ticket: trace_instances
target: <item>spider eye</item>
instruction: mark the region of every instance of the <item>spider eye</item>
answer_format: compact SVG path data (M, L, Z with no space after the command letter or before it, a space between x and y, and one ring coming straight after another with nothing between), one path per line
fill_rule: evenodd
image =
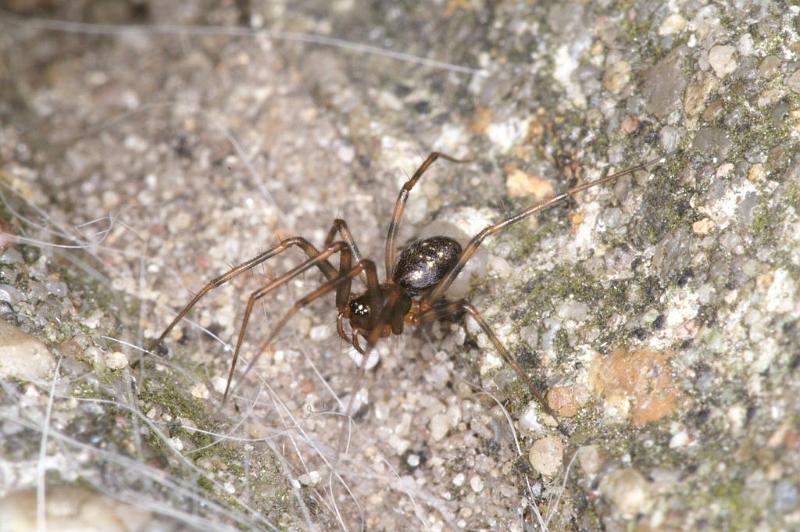
M370 308L366 305L356 299L356 300L351 301L350 306L350 311L353 316L364 317L368 316L370 312Z

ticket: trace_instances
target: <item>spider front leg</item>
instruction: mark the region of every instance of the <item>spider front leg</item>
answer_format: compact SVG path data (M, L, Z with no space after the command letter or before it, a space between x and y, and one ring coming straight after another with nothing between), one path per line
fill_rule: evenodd
M326 237L325 242L326 247L335 241L337 233L341 236L341 239L347 243L352 253L356 263L362 262L362 257L358 249L354 239L345 220L336 218L334 221Z
M340 259L340 273L336 274L334 269L334 278L327 282L338 282L344 272L351 271L352 254L347 243L343 241L339 241L327 246L324 250L251 294L248 301L240 328L223 397L223 404L226 402L235 368L237 364L240 350L243 342L251 314L256 302L264 297L274 290L284 285L312 267L327 263L327 259L336 253L341 252ZM337 304L342 297L345 301L349 296L349 286L347 286L337 298Z
M257 362L270 343L272 343L287 322L301 309L315 300L336 289L337 293L337 306L340 313L345 310L353 279L364 272L368 280L368 292L373 293L379 290L378 279L374 262L366 259L361 261L353 268L346 271L342 270L335 279L328 281L318 288L296 302L292 307L279 321L274 327L251 362L247 366L243 375L247 375ZM245 320L240 336L233 362L230 371L223 402L227 396L236 362L239 347L244 334ZM350 251L345 242L334 243L340 248L343 257L348 256L343 262L349 264ZM270 290L276 288L269 285L250 296L253 303ZM252 306L249 300L246 316L251 312ZM302 266L310 267L313 259ZM340 307L339 301L345 301Z
M498 353L503 357L507 364L513 368L521 380L526 384L537 401L547 413L555 418L554 414L547 404L544 391L534 384L515 358L502 343L475 307L465 299L436 306L420 314L417 318L418 323L434 321L463 312L469 313L489 339Z
M320 254L312 244L302 237L292 237L284 240L253 258L234 267L220 276L208 282L181 310L152 345L159 346L171 331L206 294L273 257L282 253L294 246L301 248L306 254L311 259ZM336 269L327 261L320 261L315 263L329 280L337 277Z

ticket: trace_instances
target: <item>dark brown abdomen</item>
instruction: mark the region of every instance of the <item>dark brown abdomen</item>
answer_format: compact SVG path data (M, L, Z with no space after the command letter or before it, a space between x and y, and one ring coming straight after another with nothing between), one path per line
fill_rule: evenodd
M413 242L402 250L393 274L393 281L404 289L412 297L436 285L456 264L462 251L460 244L456 241L450 238L442 236L436 236Z

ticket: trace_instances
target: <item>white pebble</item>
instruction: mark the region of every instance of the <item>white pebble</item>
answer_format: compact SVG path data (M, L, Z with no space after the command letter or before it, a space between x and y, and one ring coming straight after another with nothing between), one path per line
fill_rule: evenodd
M670 35L681 32L687 26L687 21L679 14L672 14L666 18L659 28L658 34L662 36Z
M754 51L754 42L752 36L748 33L743 33L739 39L738 46L738 50L741 55L746 56L752 55Z
M766 307L768 311L773 313L796 312L800 311L800 304L796 298L797 287L795 282L786 269L781 268L775 271L772 282L767 292L766 302Z
M585 472L587 476L592 477L596 475L603 463L603 458L600 449L597 445L585 445L577 449L577 456L581 469Z
M224 393L227 383L227 379L219 376L212 379L212 385L215 391L220 394Z
M298 477L299 482L303 485L309 486L313 486L317 484L321 480L321 476L318 471L314 470L306 474L304 474Z
M321 341L326 339L330 337L332 333L331 327L327 325L319 325L311 327L309 335L311 339L315 341Z
M53 366L53 357L47 348L38 340L12 325L5 322L0 321L0 379L11 377L26 381L44 380Z
M671 437L669 444L669 448L674 449L685 447L689 441L689 434L685 431L680 431Z
M727 45L717 45L712 47L708 54L708 61L715 73L717 77L722 78L736 70L738 65L735 57L736 51L735 47Z
M443 414L437 414L432 417L430 423L431 436L434 441L438 441L444 438L449 431L449 420L447 414L441 413Z
M564 445L559 438L552 436L547 436L534 442L529 453L529 459L532 466L542 475L550 477L554 476L560 471L562 463L564 450Z
M558 314L560 318L573 320L577 322L583 321L588 314L589 308L587 304L579 301L570 300L562 304L558 310Z
M470 478L470 486L472 490L476 493L478 493L482 491L484 487L483 481L481 477L477 475Z
M504 152L508 151L515 145L523 140L528 131L530 119L511 118L505 122L490 124L487 128L486 133L489 139L500 151Z
M537 403L532 401L528 405L524 413L519 420L519 424L521 428L534 432L543 432L544 428L541 423L539 417L539 407Z
M209 392L205 384L201 383L196 383L191 389L191 393L193 397L200 399L207 399L209 396Z
M482 359L479 371L482 376L487 375L495 370L503 367L504 363L503 359L493 351L486 351ZM485 336L479 336L478 339L485 338Z
M153 516L147 511L115 500L98 493L71 486L48 486L46 503L43 508L48 530L103 530L107 531L128 530L151 530L159 527L151 521ZM14 492L0 499L0 530L37 530L37 500L36 490Z
M354 159L355 155L355 151L353 147L348 145L340 146L337 151L337 155L341 161L347 164L351 163Z
M129 362L127 356L123 353L119 351L115 351L105 355L105 362L106 366L110 369L122 369L127 367Z
M459 487L463 486L465 482L466 479L464 474L463 473L459 473L453 478L452 482L454 486Z
M646 479L635 469L630 468L614 471L604 478L600 485L600 492L610 500L616 509L625 517L632 517L642 512L648 508L651 502L650 493L650 486Z

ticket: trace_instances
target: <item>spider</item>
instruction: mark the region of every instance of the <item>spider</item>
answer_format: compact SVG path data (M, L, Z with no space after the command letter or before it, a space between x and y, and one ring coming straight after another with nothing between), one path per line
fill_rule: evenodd
M464 248L454 239L444 236L436 236L414 241L402 249L397 258L396 237L410 192L430 166L439 158L458 163L467 162L439 152L432 152L403 186L396 201L385 244L385 279L380 283L374 261L362 257L345 221L337 218L330 228L321 251L303 237L285 238L276 245L208 282L180 311L154 343L160 345L169 333L206 294L241 274L293 247L299 247L308 257L304 262L252 293L248 300L239 332L223 396L223 405L227 400L240 351L254 306L258 301L313 267L317 267L326 278L323 284L296 302L273 328L257 355L248 365L245 374L253 367L262 353L292 316L308 304L335 290L338 334L366 358L381 338L401 334L406 324L415 325L465 313L473 318L508 365L512 367L547 414L554 415L544 399L544 391L534 384L518 362L498 338L476 308L466 300L449 301L444 297L447 290L486 238L512 225L553 206L587 189L608 183L646 167L655 161L650 161L575 187L487 227L474 236ZM365 278L366 292L351 294L352 281L362 274ZM338 271L328 260L337 253L339 257ZM350 334L346 332L345 324L349 324Z

